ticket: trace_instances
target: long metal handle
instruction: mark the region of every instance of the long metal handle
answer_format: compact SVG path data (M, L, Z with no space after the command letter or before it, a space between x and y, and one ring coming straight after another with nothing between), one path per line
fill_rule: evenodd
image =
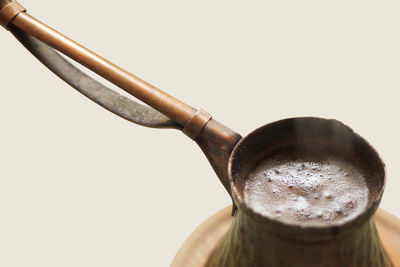
M72 40L48 26L38 20L25 12L20 12L9 20L7 25L11 24L47 44L76 61L132 95L175 121L183 126L197 113L195 109L164 92L114 64ZM9 13L16 10L10 10L6 15L11 16ZM6 0L1 2L16 3Z
M29 35L30 35L45 43L93 71L173 120L180 125L167 123L167 126L182 129L184 133L197 142L202 149L229 194L231 193L228 171L228 160L233 149L242 137L239 134L215 120L207 113L202 110L197 111L188 105L176 99L130 73L115 65L39 21L26 13L24 8L16 2L12 0L0 0L0 24L7 28L11 28L14 33L18 29Z

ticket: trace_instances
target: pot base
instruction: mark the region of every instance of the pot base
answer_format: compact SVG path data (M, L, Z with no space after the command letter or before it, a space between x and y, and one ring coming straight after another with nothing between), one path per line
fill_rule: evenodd
M228 206L214 214L198 226L181 247L175 256L171 264L171 267L185 267L189 266L194 267L203 267L207 260L211 252L222 237L226 233L230 226L232 221L231 213L232 207ZM394 216L383 210L379 209L374 216L379 235L385 248L391 259L395 267L400 267L400 256L397 251L400 251L400 220Z

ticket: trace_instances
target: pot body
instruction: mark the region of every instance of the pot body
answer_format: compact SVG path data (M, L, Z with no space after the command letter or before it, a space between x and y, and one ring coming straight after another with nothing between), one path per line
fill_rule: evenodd
M310 267L314 266L335 267L339 266L376 267L386 267L393 266L388 256L383 247L377 232L373 217L367 221L360 227L354 231L343 236L323 241L310 241L287 239L268 231L261 231L262 226L249 219L245 213L239 210L235 217L231 226L228 231L211 254L206 265L208 267L231 267L235 266L239 267L288 266L306 266Z
M231 227L213 251L208 260L206 266L210 267L255 266L375 266L393 266L383 247L377 232L373 216L379 205L385 184L385 167L380 157L370 144L347 126L335 120L329 120L309 117L287 119L269 124L256 130L241 140L235 148L231 156L228 169L234 203L236 207L236 212ZM244 197L244 184L249 174L259 160L266 158L277 153L291 153L295 150L297 152L319 155L327 153L364 169L368 176L367 180L368 194L368 204L361 214L343 223L335 223L325 226L306 226L299 224L285 223L259 213L251 208Z

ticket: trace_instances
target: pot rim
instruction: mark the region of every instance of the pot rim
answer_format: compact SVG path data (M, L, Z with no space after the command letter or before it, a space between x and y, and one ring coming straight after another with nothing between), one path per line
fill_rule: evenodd
M376 211L382 198L386 183L386 167L381 157L374 147L370 143L348 126L338 120L332 119L328 119L317 117L293 117L275 121L259 127L241 139L234 148L229 158L228 165L228 176L231 188L231 193L233 201L239 212L242 211L253 221L258 222L262 222L262 227L267 231L275 235L279 235L286 238L295 239L306 241L328 240L350 232L360 227L370 219ZM373 201L368 203L367 207L359 214L355 217L341 223L337 223L329 225L304 225L279 221L266 215L263 215L255 210L250 206L246 202L239 193L233 177L232 169L236 155L244 142L266 128L275 126L278 124L292 120L322 120L340 123L342 127L349 129L354 136L360 140L371 150L381 166L383 171L382 185Z

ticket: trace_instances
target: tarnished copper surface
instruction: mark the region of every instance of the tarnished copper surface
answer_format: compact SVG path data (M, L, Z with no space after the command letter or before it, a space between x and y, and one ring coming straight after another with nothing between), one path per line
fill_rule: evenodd
M124 70L54 30L26 13L19 13L12 22L12 31L21 42L44 64L60 77L92 100L118 115L138 124L151 127L185 129L185 133L197 142L207 157L222 183L230 194L227 170L227 164L230 153L241 136L215 120L211 119L211 115L193 108ZM80 63L157 110L153 110L134 102L103 86L72 66L56 53L43 44L48 45ZM0 4L4 4L6 0L0 0Z
M385 171L383 163L374 149L363 139L346 126L337 121L317 118L294 118L272 123L258 129L243 139L239 134L213 119L206 113L199 111L180 101L108 61L42 23L24 12L19 12L8 24L18 39L51 70L81 92L104 107L119 115L136 123L152 127L170 127L184 130L202 149L223 184L234 201L235 215L230 229L209 257L207 266L229 267L258 266L392 266L377 234L375 224L372 217L380 202L385 184ZM305 225L279 220L267 216L252 208L245 196L245 185L251 171L257 162L264 158L277 154L284 155L291 153L295 151L315 156L329 154L366 171L366 186L368 190L367 204L363 211L348 220L328 225ZM50 46L85 66L157 110L158 112L143 107L103 86L70 65L56 53L42 44L38 40ZM0 0L0 10L6 10L10 0ZM9 21L11 15L4 11L0 16L3 21ZM137 108L139 112L125 110L133 107ZM73 75L83 79L78 82ZM144 116L142 112L150 112Z
M384 165L376 151L361 137L348 127L338 121L307 117L287 119L269 124L254 131L240 141L236 146L231 156L228 168L232 194L237 211L231 227L211 255L206 266L211 267L218 267L297 266L301 267L316 266L325 266L329 267L344 266L376 267L391 266L390 260L385 251L377 234L375 224L372 218L380 202L385 184L385 170ZM329 155L353 165L367 173L366 181L369 193L367 205L361 213L343 222L326 225L304 225L296 222L279 220L261 213L250 205L244 196L246 182L252 170L259 160L278 155L286 155L290 156L299 154L318 155Z
M228 165L229 159L233 149L236 145L241 139L241 135L215 120L211 119L205 126L195 141L199 145L209 161L220 180L229 194L231 194L231 191L228 173Z
M374 220L370 219L354 231L341 237L321 242L311 242L295 240L289 238L282 238L270 232L262 231L260 223L254 223L239 209L237 216L234 218L232 226L220 243L210 256L209 260L205 266L210 267L223 267L227 266L234 267L265 267L263 266L276 267L280 266L289 267L296 266L300 267L319 266L329 267L346 266L369 267L388 267L393 266L383 248L381 241L378 236Z
M182 245L176 254L170 266L173 267L204 267L213 250L221 239L227 232L232 224L233 218L230 214L232 207L228 206L208 218L198 226ZM375 223L378 231L379 237L381 238L383 245L391 259L394 267L400 267L400 220L394 216L383 210L379 209L374 216Z

